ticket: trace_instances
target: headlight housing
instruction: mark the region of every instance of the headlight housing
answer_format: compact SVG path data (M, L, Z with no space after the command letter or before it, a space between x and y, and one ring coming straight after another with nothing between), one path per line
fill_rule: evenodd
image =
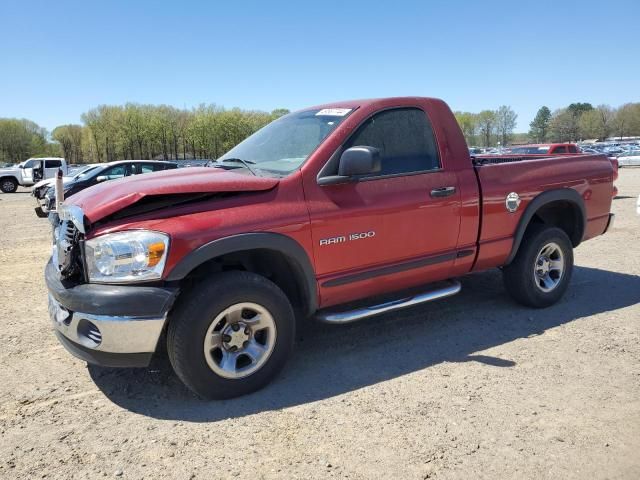
M168 253L169 241L168 235L159 232L144 230L133 230L129 231L102 235L86 241L85 246L86 264L89 281L93 283L129 283L153 280L161 278Z

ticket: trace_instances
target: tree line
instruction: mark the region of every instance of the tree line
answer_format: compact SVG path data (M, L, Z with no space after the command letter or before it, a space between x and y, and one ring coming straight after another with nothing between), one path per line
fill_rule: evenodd
M59 148L48 141L48 132L43 128L31 121L26 119L0 118L0 163L15 163L37 155L43 156L59 154Z
M518 115L508 106L504 105L495 110L484 110L478 113L464 112L456 112L454 113L468 144L469 145L489 147L497 144L506 145L511 142L513 137Z
M181 109L165 105L156 106L129 103L123 106L113 105L102 105L88 111L81 116L82 124L61 125L53 129L49 138L46 130L27 120L0 119L0 162L16 163L33 156L63 156L69 163L84 163L105 162L122 159L162 159L217 158L263 126L289 112L285 109L278 109L269 113L255 110L227 109L214 105L202 105L191 110Z
M16 163L35 156L63 156L71 163L105 162L121 159L162 159L217 158L264 125L287 113L287 109L278 109L269 113L255 110L227 109L213 104L205 105L189 110L163 105L149 105L129 103L124 105L102 105L88 111L81 116L82 124L60 125L50 132L28 119L0 118L0 163ZM478 113L454 112L469 145L484 146L507 145L515 140L519 142L560 142L617 137L640 136L640 103L628 103L616 108L605 105L594 106L589 103L574 103L552 112L547 106L541 107L531 123L528 134L514 134L518 116L510 106L504 105L494 110L484 110Z
M532 141L539 142L567 142L591 139L603 140L610 137L619 138L640 136L640 103L628 103L616 108L606 105L599 105L595 107L589 103L573 103L568 106L551 112L549 108L544 106L539 109L534 119L530 124L529 136Z
M616 108L606 105L599 105L595 107L589 103L572 103L566 107L552 111L546 106L541 107L530 124L530 129L526 136L518 135L518 143L535 142L574 142L590 139L604 140L611 137L615 138L640 136L640 103L628 103ZM469 145L489 147L499 144L506 145L517 137L514 133L517 115L509 106L502 106L495 110L485 110L478 113L462 112L454 113Z

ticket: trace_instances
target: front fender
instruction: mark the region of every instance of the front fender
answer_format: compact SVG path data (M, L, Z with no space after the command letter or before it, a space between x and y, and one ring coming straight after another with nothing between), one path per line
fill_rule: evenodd
M317 291L317 284L314 269L304 248L295 240L285 235L268 232L257 232L240 234L215 240L203 245L189 253L179 261L168 274L164 280L171 281L178 281L184 278L197 267L210 260L227 254L259 249L276 251L289 259L303 285L302 285L309 309L309 313L314 313L318 306Z

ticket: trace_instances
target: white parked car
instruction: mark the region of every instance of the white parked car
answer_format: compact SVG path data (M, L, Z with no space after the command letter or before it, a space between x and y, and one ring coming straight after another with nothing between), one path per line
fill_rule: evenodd
M37 205L36 210L36 215L43 217L47 216L47 215L42 208L46 203L45 195L47 190L55 185L55 176L40 181L33 186L31 190L31 194L36 200ZM80 178L85 174L98 167L101 164L90 164L71 170L70 168L67 175L62 176L63 185L65 185Z
M632 150L621 155L617 157L618 162L620 167L631 166L640 166L640 150Z
M53 178L58 170L62 169L63 175L67 175L68 167L65 159L57 157L48 157L44 158L31 158L13 167L0 169L0 190L4 193L14 193L17 189L19 185L24 186L31 186L43 179Z

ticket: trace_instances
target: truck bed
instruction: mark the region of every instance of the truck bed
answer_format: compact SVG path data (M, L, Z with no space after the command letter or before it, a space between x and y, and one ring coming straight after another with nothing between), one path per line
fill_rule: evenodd
M582 155L558 156L524 155L512 156L486 156L473 158L474 167L480 188L481 223L478 241L479 255L473 270L481 270L492 265L502 265L508 257L513 243L513 237L519 222L529 203L540 194L548 190L563 188L573 189L584 199L586 218L585 232L582 240L586 240L602 233L606 227L612 199L613 168L610 161L603 155L580 154ZM515 212L506 214L505 198L510 192L518 193L522 203Z
M471 159L474 166L478 166L503 163L509 163L530 160L536 160L560 157L557 155L548 155L544 154L540 155L534 154L527 154L513 155L507 154L501 155L498 154L494 155L483 155L471 156ZM577 154L573 154L568 157L575 157L577 156L582 157L588 154L575 155ZM561 157L565 158L568 156L563 156Z

